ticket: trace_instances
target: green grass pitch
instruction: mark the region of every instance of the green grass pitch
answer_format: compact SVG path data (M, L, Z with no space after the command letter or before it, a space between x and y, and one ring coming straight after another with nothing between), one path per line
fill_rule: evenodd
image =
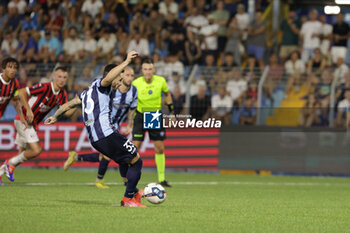
M96 171L73 170L66 172L59 170L50 170L22 169L18 168L15 173L16 182L10 184L4 176L5 186L0 187L0 232L46 232L135 232L240 232L318 232L350 232L350 178L335 178L240 176L212 174L168 173L166 178L173 184L173 188L167 188L167 200L159 205L153 205L144 200L143 201L149 208L124 208L118 206L124 192L119 173L111 169L105 178L106 182L119 182L119 184L112 184L110 189L100 190L91 185L95 178ZM144 172L139 187L144 187L147 183L155 181L156 175L151 172Z

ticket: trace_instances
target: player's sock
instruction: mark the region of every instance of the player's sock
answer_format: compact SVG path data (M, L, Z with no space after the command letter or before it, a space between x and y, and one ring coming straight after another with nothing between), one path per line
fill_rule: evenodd
M77 156L77 161L95 162L99 162L99 153L91 153L89 154L82 154Z
M127 173L129 166L128 164L119 164L119 170L121 177L126 178Z
M4 175L5 171L5 164L4 164L0 166L0 177Z
M124 196L128 198L133 198L136 193L138 192L137 186L139 179L140 181L142 165L143 163L141 158L139 158L137 162L129 166L126 177L128 180L125 193Z
M103 179L106 172L108 168L108 165L110 161L106 159L103 156L102 159L100 161L98 170L97 181L101 180Z
M165 155L164 153L162 154L155 154L155 159L157 168L158 176L158 181L161 182L165 180Z
M23 162L27 160L27 158L25 158L24 154L24 150L23 152L19 154L16 156L12 157L9 161L9 165L13 166L17 166Z

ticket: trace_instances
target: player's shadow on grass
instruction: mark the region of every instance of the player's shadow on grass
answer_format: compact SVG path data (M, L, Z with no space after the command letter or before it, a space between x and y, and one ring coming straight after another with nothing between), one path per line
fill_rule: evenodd
M62 202L70 204L88 205L97 206L111 206L111 203L106 201L84 200L57 200L58 202Z

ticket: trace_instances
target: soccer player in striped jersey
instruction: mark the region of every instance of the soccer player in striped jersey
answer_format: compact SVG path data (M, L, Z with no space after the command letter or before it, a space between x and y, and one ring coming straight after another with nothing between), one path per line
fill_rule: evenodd
M127 184L123 199L121 201L121 206L130 207L147 207L141 204L141 198L143 195L143 191L137 189L137 185L141 177L142 164L142 160L139 155L135 146L123 135L118 132L110 119L110 115L112 111L112 105L111 92L113 92L112 83L119 75L138 54L133 51L129 52L125 61L118 66L112 69L104 78L95 80L88 89L82 92L80 96L68 102L55 112L54 116L48 118L45 122L47 124L52 124L56 122L59 117L67 111L73 109L77 106L82 105L83 118L86 129L91 143L94 148L101 153L112 159L121 166L126 168L126 172ZM117 87L119 87L123 77L117 79Z
M0 75L0 118L1 118L6 108L10 101L14 106L19 116L20 120L25 127L27 127L27 123L23 116L23 115L18 95L19 83L15 76L17 72L19 67L19 63L16 59L9 57L10 58L5 58L2 62L1 66L3 71ZM0 172L5 170L5 165L0 168ZM0 185L3 185L2 178L0 175Z
M128 135L131 131L131 127L137 104L137 91L136 87L131 84L134 79L134 70L130 67L126 67L121 75L122 79L121 85L117 87L118 83L118 79L115 79L112 84L113 90L110 97L112 102L112 107L110 115L110 120L113 125L115 129L119 130L120 124L124 121L127 115L127 125L125 134ZM68 170L68 169L73 163L78 161L95 162L99 162L98 174L96 179L95 186L102 189L109 188L108 186L104 184L103 179L108 167L110 160L109 158L100 153L80 154L78 155L75 151L71 151L64 165L64 170ZM112 69L117 65L113 64L105 66L103 78L105 77L111 69ZM124 181L127 182L125 168L121 167L120 166L119 170Z
M52 109L58 105L63 105L67 100L67 92L63 89L66 84L68 75L64 67L57 67L55 70L52 82L38 84L33 86L20 89L18 94L22 105L22 111L28 123L28 128L20 121L18 114L15 118L14 122L17 133L15 142L19 147L19 153L15 156L5 161L5 169L6 175L10 181L14 182L14 173L15 167L25 161L30 160L38 156L42 150L36 130L37 126L42 120ZM65 115L69 116L74 112L71 111Z

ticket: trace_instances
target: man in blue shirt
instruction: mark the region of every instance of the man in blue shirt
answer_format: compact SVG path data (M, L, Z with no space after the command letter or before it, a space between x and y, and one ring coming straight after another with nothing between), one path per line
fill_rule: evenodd
M135 146L123 135L118 132L112 123L110 117L112 110L112 104L111 93L113 92L112 83L118 76L116 87L120 87L123 77L119 75L138 54L133 51L128 53L126 60L118 66L113 68L104 78L95 80L88 89L81 93L81 95L70 101L57 110L54 116L49 117L45 122L47 124L52 124L67 111L77 106L82 105L83 118L90 141L93 147L101 153L112 159L118 164L128 168L126 175L127 180L128 180L125 193L120 206L131 207L147 207L141 204L142 190L139 191L136 187L141 176L142 160L139 155Z
M50 31L49 30L45 30L45 36L40 39L39 42L38 46L39 50L40 58L43 62L48 62L49 60L53 62L55 61L59 54L61 54L62 50L62 45L58 38L52 36Z

